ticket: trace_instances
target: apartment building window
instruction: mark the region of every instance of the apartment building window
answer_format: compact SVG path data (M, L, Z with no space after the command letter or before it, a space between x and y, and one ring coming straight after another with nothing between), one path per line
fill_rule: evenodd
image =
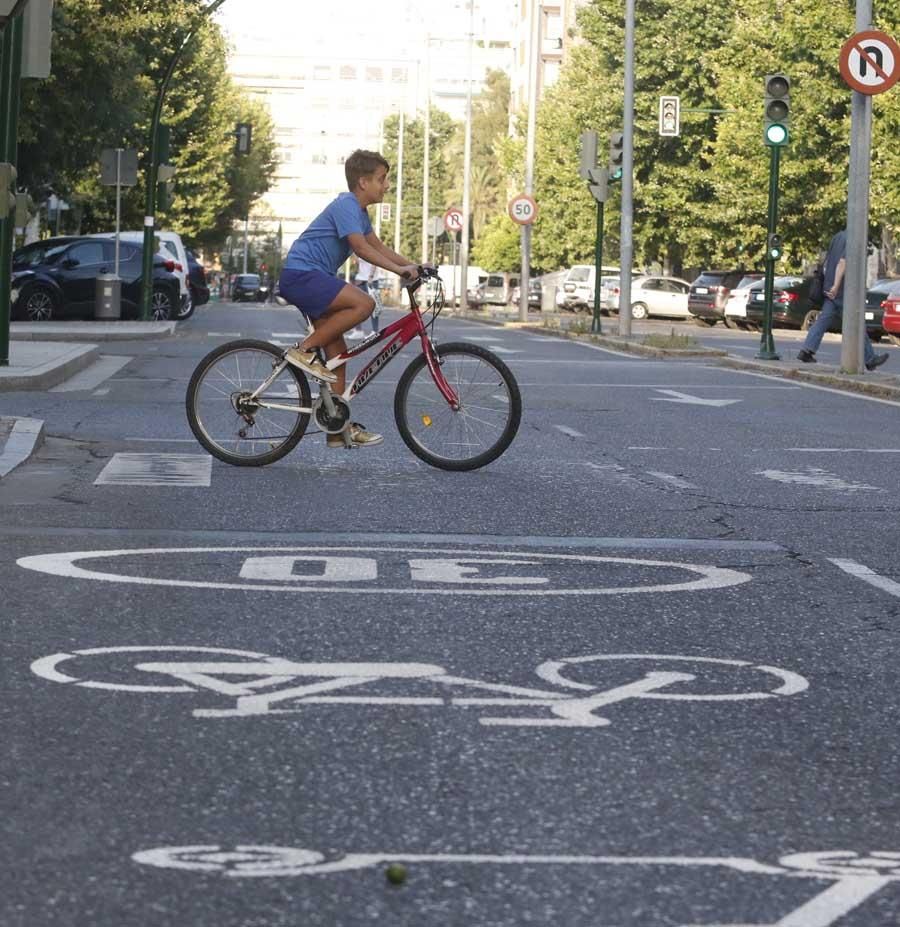
M340 80L355 80L357 76L357 72L355 66L343 65L340 69Z
M332 75L332 69L330 65L316 65L313 70L313 80L330 80Z
M382 69L379 67L366 67L366 81L382 82L384 78Z
M404 83L408 81L408 72L406 68L398 67L392 68L392 74L391 78L393 83Z

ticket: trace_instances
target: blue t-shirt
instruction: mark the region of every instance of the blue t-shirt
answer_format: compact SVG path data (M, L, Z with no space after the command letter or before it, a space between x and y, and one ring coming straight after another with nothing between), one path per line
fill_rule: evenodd
M372 226L365 209L361 207L355 195L348 191L338 195L292 244L283 268L302 271L319 270L334 276L352 252L347 239L349 235L355 233L365 236L372 231Z

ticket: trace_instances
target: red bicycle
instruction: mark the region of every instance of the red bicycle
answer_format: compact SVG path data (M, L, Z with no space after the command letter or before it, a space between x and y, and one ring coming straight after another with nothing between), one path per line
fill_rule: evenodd
M473 470L496 460L513 441L521 421L521 395L513 374L501 359L481 346L460 342L437 345L433 338L434 324L444 305L442 284L435 270L420 268L421 278L408 285L410 312L339 356L323 362L331 370L385 340L389 343L353 378L342 395L333 394L327 383L318 382L319 394L313 399L306 374L284 361L284 349L263 341L244 339L221 345L203 358L192 375L186 395L187 417L194 436L211 455L234 466L263 466L288 455L303 437L311 419L327 434L345 434L350 419L350 403L406 345L418 337L422 350L401 375L394 397L394 417L403 442L422 460L443 470ZM426 278L434 280L434 299L422 310L414 295ZM431 311L428 322L422 314Z

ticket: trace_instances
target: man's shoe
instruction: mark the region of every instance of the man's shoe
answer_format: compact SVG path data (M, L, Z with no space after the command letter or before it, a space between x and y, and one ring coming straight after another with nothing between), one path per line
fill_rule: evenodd
M372 432L367 431L363 426L358 423L350 423L348 427L350 440L353 446L362 447L374 446L382 443L384 439L382 435ZM340 448L345 447L343 436L342 434L329 434L326 440L328 448Z
M337 379L337 375L322 364L318 359L314 351L301 351L298 345L285 352L285 359L291 364L308 373L317 379L333 384Z
M865 364L867 370L872 371L886 362L889 358L889 354L885 352L886 353L877 354L873 356L872 360Z
M810 351L806 349L801 349L797 355L797 359L805 363L817 363L814 352Z

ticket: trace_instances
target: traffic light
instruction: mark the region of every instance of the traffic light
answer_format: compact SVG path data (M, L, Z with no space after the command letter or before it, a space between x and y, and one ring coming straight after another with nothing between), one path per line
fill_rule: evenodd
M622 132L614 132L610 135L609 158L609 179L615 181L621 179L623 171L622 165L624 136Z
M236 140L236 154L241 155L249 155L251 149L252 131L252 125L245 123L241 123L236 126L235 134Z
M663 137L677 137L680 133L680 98L677 96L661 96L659 102L659 135Z
M789 136L790 110L790 80L785 74L772 74L765 77L764 119L764 134L765 144L769 146L780 146L786 144Z
M776 261L780 260L783 254L783 248L781 236L775 233L768 235L767 244L767 260Z
M594 198L599 203L605 203L608 198L608 172L602 169L595 168L590 171L589 182L589 190Z
M165 211L171 208L174 197L174 180L169 180L157 183L157 207L161 210Z
M598 144L598 137L596 132L592 131L584 131L580 137L580 159L579 176L586 180L590 180L590 171L596 168L597 164Z
M15 166L3 161L0 165L0 219L8 219L10 215L15 213L16 205L16 194L15 189L16 185L17 173Z

